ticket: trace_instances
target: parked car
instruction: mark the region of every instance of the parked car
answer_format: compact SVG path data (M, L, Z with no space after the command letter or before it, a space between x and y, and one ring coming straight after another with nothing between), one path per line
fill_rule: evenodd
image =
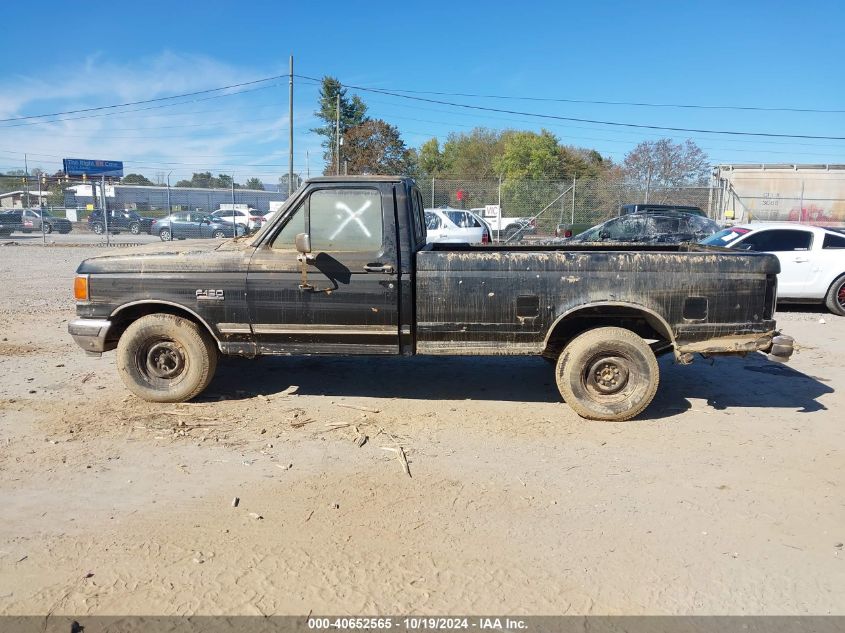
M644 203L630 203L621 205L620 206L617 213L608 213L603 217L620 217L626 215L633 214L654 213L658 214L677 213L684 213L703 217L707 217L705 213L701 208L695 206L675 205ZM595 218L593 222L559 223L555 230L555 236L561 238L566 238L575 237L595 225Z
M62 233L67 233L71 231L72 225L67 219L51 216L48 212L37 209L16 209L0 214L0 235L7 236L14 232L30 233L42 231L42 213L44 218L44 233L50 233L56 231Z
M140 216L136 211L128 210L110 209L108 217L108 229L110 233L117 234L124 231L135 235L148 232L154 219L152 218ZM89 228L97 235L101 235L105 233L106 225L104 221L102 210L96 210L91 212L87 220Z
M705 217L683 213L633 213L611 219L568 239L567 242L582 243L589 242L654 243L667 243L696 242L717 232L721 227L718 223Z
M237 227L237 236L242 236L246 234L246 229L243 225L225 221L208 214L200 212L177 212L159 220L154 220L149 230L150 235L158 235L162 241L170 241L174 239L186 239L209 238L221 239L235 236L234 227Z
M166 248L110 253L88 259L79 265L73 286L78 317L67 324L70 336L87 352L97 354L116 349L116 368L126 387L139 398L157 402L180 402L196 397L211 383L220 355L251 357L276 354L477 355L523 354L555 359L554 381L563 401L582 417L623 422L645 410L658 390L660 368L655 355L673 352L681 365L694 361L696 353L745 355L763 351L782 363L793 353L793 339L779 334L773 315L778 261L773 255L691 245L642 246L634 252L614 246L562 245L559 249L427 243L422 197L413 180L388 176L314 178L298 189L289 206L252 240L236 248L200 241L175 253Z
M722 246L736 250L773 253L779 259L781 270L778 276L778 302L823 302L830 312L845 317L845 234L836 230L818 227L785 223L748 223L725 228L700 242L709 246Z
M492 232L488 224L476 214L470 211L449 208L439 209L426 209L424 213L426 226L427 242L432 243L436 242L445 243L489 243Z
M469 210L485 220L491 228L491 238L512 242L517 241L527 234L533 233L536 229L536 222L534 218L528 217L510 217L488 218L484 217L485 207L476 207Z
M637 213L657 213L662 214L668 212L677 212L684 213L706 217L705 212L700 208L696 206L644 203L630 203L621 205L619 211L619 216L623 215Z
M55 231L61 234L68 234L72 229L72 223L65 218L61 218L51 215L47 210L31 209L24 212L37 220L38 227L32 230L41 232L41 225L42 219L44 224L44 232L49 234Z
M248 232L253 232L260 228L264 223L264 217L259 214L257 210L253 209L246 210L240 209L219 209L211 214L214 217L225 221L232 222L233 217L237 224L240 224L246 227Z
M8 211L0 213L0 237L9 237L14 231L18 231L22 225L21 215L20 211Z

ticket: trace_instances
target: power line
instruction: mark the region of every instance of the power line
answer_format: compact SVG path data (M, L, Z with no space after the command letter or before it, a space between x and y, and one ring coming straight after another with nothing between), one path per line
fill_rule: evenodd
M256 84L288 77L287 74L245 82L214 88L168 96L119 104L79 109L54 113L0 119L0 122L9 122L59 116L89 112L106 110L151 103L187 97L214 92Z
M412 100L468 109L534 117L542 119L559 120L622 127L693 133L716 134L739 136L831 140L845 140L845 137L840 137L817 135L783 134L779 133L753 132L730 130L714 130L651 125L591 119L544 114L453 102L403 94L386 90L348 84L341 84L343 87ZM295 76L313 81L320 81L315 78L297 75Z
M509 100L519 100L541 102L549 102L600 105L613 105L643 107L717 110L761 111L774 112L819 113L829 113L838 114L845 113L845 110L837 109L826 109L777 107L726 105L684 104L613 101L539 97L448 92L414 90L391 88L394 92L414 94L426 94L440 96L453 96L475 98L483 98Z

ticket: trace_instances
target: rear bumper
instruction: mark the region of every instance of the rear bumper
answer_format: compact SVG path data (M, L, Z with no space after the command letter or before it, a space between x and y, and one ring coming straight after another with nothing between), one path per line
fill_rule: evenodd
M112 325L110 321L103 319L76 319L68 323L68 331L78 345L87 353L93 355L99 355L108 350L106 342L109 331Z
M779 331L772 330L764 333L745 333L711 338L693 342L684 343L676 345L676 354L682 361L686 359L691 360L693 354L698 353L710 356L715 355L727 355L738 354L742 355L752 352L762 352L768 354L770 359L781 362L787 362L794 350L794 341L791 336L782 335Z

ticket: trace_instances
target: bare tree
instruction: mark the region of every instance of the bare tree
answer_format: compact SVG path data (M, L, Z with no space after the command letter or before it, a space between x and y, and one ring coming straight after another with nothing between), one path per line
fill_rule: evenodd
M669 189L687 186L706 186L710 171L709 157L696 143L689 139L682 143L676 143L667 138L656 141L644 141L639 144L624 157L624 172L627 179L632 182L644 187L649 180L652 189Z

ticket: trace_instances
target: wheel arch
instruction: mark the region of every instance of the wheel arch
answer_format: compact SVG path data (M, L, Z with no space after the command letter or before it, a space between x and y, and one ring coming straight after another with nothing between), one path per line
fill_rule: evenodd
M675 338L672 328L666 320L654 310L643 305L629 302L599 301L571 307L557 317L549 327L544 340L544 354L560 351L571 340L582 332L599 327L612 326L620 327L633 331L643 338L666 341L670 346L674 346Z
M121 305L110 314L109 319L113 324L109 332L109 343L115 345L127 328L141 317L151 314L160 313L183 317L196 323L209 335L222 352L221 341L207 321L194 311L180 304L163 300L138 300Z

